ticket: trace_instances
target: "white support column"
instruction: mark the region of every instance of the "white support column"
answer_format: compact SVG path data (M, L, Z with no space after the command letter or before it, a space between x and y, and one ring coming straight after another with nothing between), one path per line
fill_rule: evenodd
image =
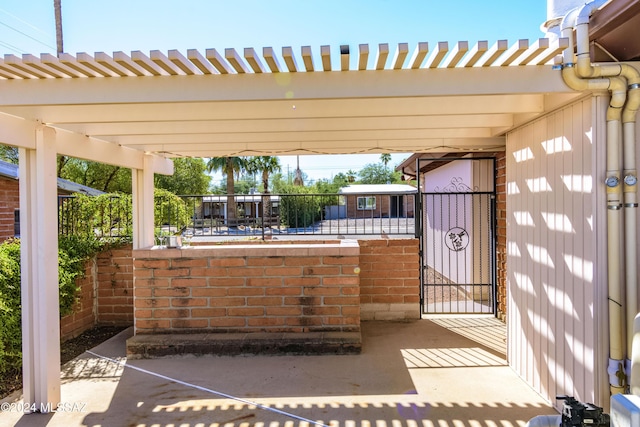
M55 131L49 127L39 126L35 133L35 149L20 148L19 184L20 188L21 258L22 319L23 347L23 380L24 402L43 412L54 410L60 401L60 334L59 311L58 269L57 196L56 151L56 138Z
M155 238L154 235L154 177L153 160L151 156L145 155L143 169L132 169L132 188L133 210L133 248L136 249L153 246Z

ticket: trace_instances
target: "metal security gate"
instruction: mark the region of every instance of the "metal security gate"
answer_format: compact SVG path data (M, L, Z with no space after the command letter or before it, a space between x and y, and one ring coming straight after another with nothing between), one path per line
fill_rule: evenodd
M422 172L422 182L418 183L421 218L417 232L420 237L421 265L421 302L423 313L480 313L495 314L496 296L495 212L495 158L449 158L418 159L417 170Z

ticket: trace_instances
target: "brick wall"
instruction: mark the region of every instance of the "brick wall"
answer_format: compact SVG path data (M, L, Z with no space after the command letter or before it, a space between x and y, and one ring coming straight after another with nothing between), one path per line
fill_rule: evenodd
M60 321L61 337L63 341L73 338L97 325L129 326L133 324L133 265L131 244L122 248L109 250L99 254L93 259L87 262L85 269L85 277L77 279L76 283L80 289L79 299L72 314L62 317Z
M96 301L95 294L96 296L96 266L95 259L88 261L85 267L85 277L76 280L76 283L80 289L80 293L78 301L75 306L72 314L62 317L60 321L60 333L62 342L80 335L83 332L95 326L96 322L96 309L95 305Z
M344 240L341 244L273 244L235 245L211 247L134 251L135 283L135 300L134 305L136 334L215 331L220 332L295 332L328 331L360 331L360 300L357 271L359 247Z
M129 245L122 248L108 250L99 254L96 259L97 271L97 324L122 326L133 325L133 270L132 247Z
M506 288L507 268L506 261L507 257L506 248L506 205L507 201L506 184L506 152L498 152L496 155L496 213L496 237L497 235L496 248L497 276L497 317L504 321L506 320Z
M419 294L420 290L419 279L419 239L390 239L388 240L360 240L360 269L361 316L363 320L386 320L419 319L420 315Z
M0 177L0 242L12 237L14 237L14 213L16 209L19 209L19 184L17 180L4 177Z

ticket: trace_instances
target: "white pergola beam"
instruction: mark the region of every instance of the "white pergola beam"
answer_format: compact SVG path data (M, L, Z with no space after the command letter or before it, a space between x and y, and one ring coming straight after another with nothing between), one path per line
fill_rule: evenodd
M36 123L16 117L1 113L0 114L0 142L4 144L20 148L35 149L35 142L34 138L36 127Z
M141 151L121 146L76 133L61 130L57 130L57 145L58 153L63 155L134 169L142 169L144 165L145 154ZM153 172L166 175L173 175L173 164L171 160L158 156L151 156L155 158Z
M120 134L135 135L141 135L150 134L150 129L154 128L152 134L170 134L215 133L233 132L241 128L248 132L270 132L292 130L298 131L303 129L307 131L369 129L426 129L446 127L473 127L492 126L509 127L513 125L513 118L511 114L494 114L425 115L397 116L390 116L381 121L379 117L342 117L267 119L269 120L253 119L219 120L209 121L204 120L148 122L108 123L66 124L64 128L71 131L93 135L97 137L104 136L112 136Z

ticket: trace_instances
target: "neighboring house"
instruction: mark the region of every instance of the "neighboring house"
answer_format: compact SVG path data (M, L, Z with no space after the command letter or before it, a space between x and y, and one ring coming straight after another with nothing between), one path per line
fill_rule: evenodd
M236 205L237 214L236 218L239 224L248 223L253 223L257 220L261 221L264 216L264 211L263 207L266 199L270 205L270 216L267 223L275 225L278 224L277 216L278 218L280 196L274 195L251 194L247 195L234 195L234 201ZM199 221L203 221L201 225L216 225L214 224L207 224L205 220L217 220L219 225L227 224L227 213L228 195L210 195L202 197L202 204L196 210L196 226L200 226Z
M20 236L20 219L18 166L14 164L0 160L0 242L10 238ZM58 195L70 195L76 193L80 193L93 196L103 194L103 192L95 189L60 178L57 179Z
M341 188L339 192L344 196L345 211L342 215L347 218L414 218L416 188L410 185L402 184L359 184Z

